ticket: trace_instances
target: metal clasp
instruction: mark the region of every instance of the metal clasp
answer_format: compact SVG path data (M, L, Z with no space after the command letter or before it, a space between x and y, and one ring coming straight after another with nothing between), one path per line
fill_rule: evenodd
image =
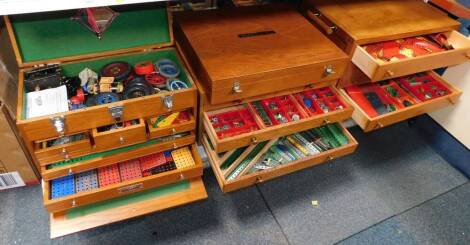
M234 93L241 93L243 92L241 88L241 83L238 81L234 81L232 89L233 94Z
M115 106L113 107L109 107L109 111L111 115L117 123L121 121L123 116L123 112L124 106Z
M168 95L163 97L162 96L162 101L169 112L170 111L171 111L173 107L173 97L172 95Z
M61 137L64 136L65 132L65 119L64 115L59 116L55 117L54 117L50 119L51 122L56 131Z

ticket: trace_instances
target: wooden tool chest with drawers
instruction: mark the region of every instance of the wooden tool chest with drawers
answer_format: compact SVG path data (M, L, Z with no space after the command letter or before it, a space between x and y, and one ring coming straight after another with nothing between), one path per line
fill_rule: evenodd
M76 12L70 11L4 17L8 34L4 41L10 44L11 49L7 51L15 55L18 68L18 95L17 126L32 155L43 178L44 205L51 214L51 237L56 237L204 199L207 195L202 180L202 163L196 147L197 88L185 67L178 51L174 46L172 27L172 15L165 5L157 4L119 7L114 8L119 14L100 40L84 27L69 18ZM39 100L28 100L28 90L25 82L28 72L48 64L58 64L64 77L78 76L86 68L105 76L102 68L113 62L119 62L125 66L129 64L133 72L125 82L124 89L131 83L130 79L145 78L163 75L163 63L173 65L165 72L178 71L171 81L178 80L178 88L151 87L148 93L137 92L124 100L124 91L120 99L100 97L104 93L93 95L88 91L85 106L55 113L36 116L30 116L28 109ZM141 73L134 68L137 63L150 61L152 73ZM92 96L98 96L97 104L87 104ZM111 72L122 71L119 66L114 66ZM39 92L51 89L43 88ZM171 78L166 78L167 85Z
M461 91L432 71L437 68L450 66L466 62L470 59L470 40L456 31L460 24L436 8L419 0L390 1L386 0L361 1L345 0L305 0L303 4L303 10L306 17L326 35L349 55L351 61L338 85L340 92L354 107L353 119L365 132L370 131L454 104L460 95Z
M350 118L353 112L353 108L334 86L345 70L348 60L347 56L318 30L311 25L297 10L285 5L274 5L210 11L201 13L182 13L175 16L174 25L177 46L181 48L198 85L200 95L199 104L199 140L208 152L209 160L222 190L228 192L242 188L333 159L354 152L358 143L342 126L336 123Z

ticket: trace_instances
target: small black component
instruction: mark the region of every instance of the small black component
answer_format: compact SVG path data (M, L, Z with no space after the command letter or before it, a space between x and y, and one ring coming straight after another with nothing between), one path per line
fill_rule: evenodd
M52 65L48 65L35 68L24 73L24 84L26 92L29 92L51 88L53 88L61 86L62 79L63 79L60 66L57 63Z
M127 83L123 92L123 99L129 99L146 96L152 94L153 89L152 86L147 83L144 77L138 76L137 76Z
M384 105L379 96L374 92L368 92L364 94L367 99L378 114L382 115L387 113L389 112L388 108Z
M80 78L75 76L76 77L69 77L65 78L61 84L66 86L68 98L70 98L76 95L77 95L77 91L81 86L81 82Z

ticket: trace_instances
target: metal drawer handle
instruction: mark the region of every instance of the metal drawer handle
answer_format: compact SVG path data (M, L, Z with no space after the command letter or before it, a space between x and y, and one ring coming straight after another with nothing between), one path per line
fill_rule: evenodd
M177 144L175 143L173 143L173 147L174 149L178 148Z
M386 71L386 76L391 77L395 75L395 73L393 71L389 70Z
M318 25L326 34L330 35L334 33L334 31L338 28L335 26L330 26L325 23L320 17L321 17L321 14L319 13L314 13L310 10L308 10L307 13L308 17Z
M379 122L378 122L375 127L375 129L378 129L383 127L383 124Z
M254 136L251 140L252 144L257 144L258 142L257 138L255 137Z
M256 179L256 183L262 183L263 181L262 177L260 176L259 175Z
M330 121L326 118L325 117L324 122L325 126L326 124L330 124L332 122Z
M334 157L330 155L330 156L327 157L328 161L330 161L334 160Z
M73 173L72 169L69 169L68 171L68 175L73 175Z
M177 133L177 132L175 128L172 128L171 132L173 136L174 135Z
M72 201L72 207L76 207L77 206L76 203L75 199L73 200Z
M168 111L171 111L173 107L173 97L172 95L168 95L163 97L162 96L162 100L164 104Z
M235 81L233 84L232 91L234 93L241 93L244 91L241 88L241 83L239 81Z
M65 159L69 159L69 155L67 150L64 148L63 148L61 152L64 158Z
M124 144L125 142L125 138L122 136L119 137L119 142L120 144Z

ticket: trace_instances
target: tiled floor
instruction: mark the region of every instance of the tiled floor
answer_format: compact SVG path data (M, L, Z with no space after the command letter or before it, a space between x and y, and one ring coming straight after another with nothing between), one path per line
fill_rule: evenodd
M351 130L360 144L357 153L334 161L230 194L222 194L210 169L204 171L204 180L209 196L208 200L76 234L49 241L48 216L41 204L41 189L37 186L8 191L0 194L0 244L188 244L331 244L335 243L348 244L470 244L470 184L467 178L454 169L437 154L409 128L405 122L373 133L363 134L357 127ZM311 205L313 200L318 201L318 206Z

